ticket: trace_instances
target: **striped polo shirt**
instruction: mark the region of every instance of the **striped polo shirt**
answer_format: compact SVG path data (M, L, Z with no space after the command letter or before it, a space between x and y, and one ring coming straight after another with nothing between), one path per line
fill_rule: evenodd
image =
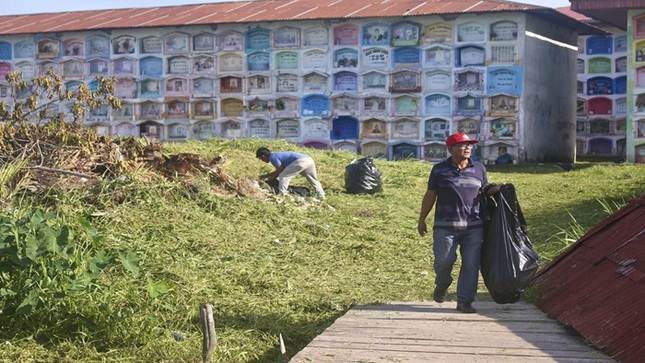
M479 215L479 206L478 193L481 187L488 183L486 170L483 164L469 159L467 168L461 170L453 164L450 157L445 160L434 165L431 171L428 183L428 189L438 191L436 200L434 226L452 228L462 230L470 227L484 225Z

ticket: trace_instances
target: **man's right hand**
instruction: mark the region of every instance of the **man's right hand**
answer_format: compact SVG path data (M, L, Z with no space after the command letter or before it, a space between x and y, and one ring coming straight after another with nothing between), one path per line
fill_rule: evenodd
M425 221L419 221L418 224L417 229L420 236L425 236L427 233L427 226Z

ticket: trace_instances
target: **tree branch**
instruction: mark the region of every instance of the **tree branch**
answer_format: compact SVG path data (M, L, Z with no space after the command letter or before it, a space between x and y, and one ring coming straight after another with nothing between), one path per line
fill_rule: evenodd
M41 170L42 171L58 173L70 175L79 177L84 178L93 179L97 178L96 176L92 175L84 174L66 170L58 169L51 168L42 166L32 166L34 167L29 167L29 169Z

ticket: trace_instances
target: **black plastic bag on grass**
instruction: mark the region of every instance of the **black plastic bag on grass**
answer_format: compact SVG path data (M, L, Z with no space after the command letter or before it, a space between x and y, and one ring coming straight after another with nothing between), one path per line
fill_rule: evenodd
M502 187L502 191L493 198L482 195L482 202L480 206L485 225L485 235L482 248L481 263L481 271L484 282L493 300L500 304L514 303L519 301L521 293L527 288L538 269L540 258L534 249L527 235L526 222L517 199L515 189L511 183Z
M310 197L312 196L311 192L308 187L298 186L292 186L290 185L287 189L288 193L291 194L300 196L305 197ZM279 192L279 180L275 179L266 182L272 189L274 193L278 194Z
M347 193L354 194L372 194L383 191L382 186L381 173L374 164L371 158L363 158L361 159L352 161L345 169L345 186Z

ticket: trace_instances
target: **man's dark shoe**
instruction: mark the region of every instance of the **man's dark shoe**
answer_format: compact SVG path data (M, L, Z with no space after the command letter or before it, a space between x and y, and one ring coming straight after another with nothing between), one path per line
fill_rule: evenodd
M447 289L441 289L437 287L435 287L433 294L433 299L435 302L442 303L446 300L447 296Z
M457 305L457 310L464 313L476 313L476 309L472 306L472 303L468 302L458 302Z

